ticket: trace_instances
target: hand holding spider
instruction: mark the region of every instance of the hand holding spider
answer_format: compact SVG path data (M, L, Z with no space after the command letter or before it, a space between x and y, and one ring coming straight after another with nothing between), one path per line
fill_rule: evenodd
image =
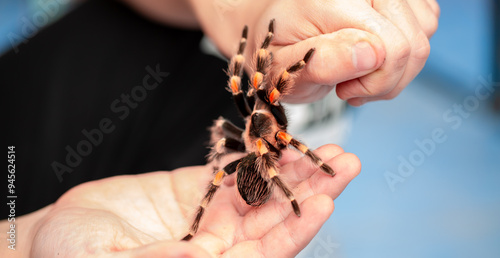
M275 53L276 67L283 67L290 62L298 59L300 54L312 47L316 48L318 53L304 73L297 81L295 93L286 97L286 102L301 103L312 102L322 98L334 88L340 98L355 106L359 106L370 101L393 99L420 73L430 53L429 40L437 30L440 8L436 0L346 0L324 1L275 0L270 1L232 0L191 0L187 1L175 0L166 1L162 0L143 1L137 0L124 0L150 18L170 25L193 28L201 28L215 43L220 51L229 58L233 53L233 42L239 38L241 26L248 25L258 32L266 27L269 20L274 18L280 22L281 31L269 49ZM254 35L248 35L252 42L259 41Z
M239 0L235 1L217 0L190 0L196 18L206 34L210 36L225 56L231 56L233 49L232 41L238 38L240 28L245 24L257 31L263 30L271 18L276 20L280 29L269 49L274 52L276 67L284 67L295 60L312 47L316 48L316 53L308 67L298 79L294 93L285 98L286 102L300 103L311 102L320 99L334 89L340 98L348 101L351 105L359 106L369 101L392 99L398 95L416 76L423 68L430 52L429 39L437 29L440 10L436 0L346 0L324 1L299 1L295 0L261 1ZM259 34L249 35L250 42L259 41ZM254 45L249 45L250 49L254 49Z
M290 150L285 151L280 162L284 181L296 189L296 197L301 206L302 214L300 218L295 215L285 197L276 196L259 208L250 207L242 202L235 187L231 185L234 175L226 177L217 194L220 198L215 199L205 214L204 223L190 242L179 242L191 220L186 220L187 213L199 204L200 198L205 192L204 187L211 176L211 166L188 167L169 172L158 172L128 176L118 176L82 184L65 193L56 203L33 213L17 218L16 223L19 227L18 251L10 251L6 248L0 249L0 256L14 257L18 256L51 257L61 254L72 257L81 256L89 257L108 255L112 257L177 257L183 255L194 257L227 256L253 256L260 254L266 257L291 257L304 248L331 214L333 210L333 201L360 171L361 167L358 158L335 145L326 145L314 151L320 157L338 173L335 177L331 177L313 166L309 160ZM7 230L8 224L5 220L0 223L0 228Z

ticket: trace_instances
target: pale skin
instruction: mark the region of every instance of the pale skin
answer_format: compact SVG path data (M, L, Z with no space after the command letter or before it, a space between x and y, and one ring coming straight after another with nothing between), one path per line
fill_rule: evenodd
M337 198L351 180L360 173L361 167L359 159L351 153L346 153L337 145L326 145L314 151L338 173L333 178L313 166L309 160L292 150L287 150L281 161L281 176L292 188L302 210L300 219L293 212L290 203L279 191L262 207L253 207L246 205L239 195L234 185L234 175L227 177L207 210L198 233L188 242L177 241L188 232L191 217L212 177L211 165L177 169L171 172L158 172L129 176L118 176L82 184L65 193L57 202L33 213L16 218L17 239L15 252L5 247L0 248L0 257L54 257L59 254L65 257L180 257L246 257L293 257L308 244L332 213L334 208L333 199ZM4 220L0 224L0 230L7 232L10 223Z
M58 254L68 256L179 257L241 256L292 257L306 246L333 212L333 201L360 171L361 166L358 158L334 145L325 145L315 152L338 173L333 178L314 168L308 160L290 152L281 160L283 180L291 186L301 208L302 215L299 219L292 211L289 201L279 194L260 208L248 207L238 196L234 183L234 176L227 177L207 211L199 231L189 243L176 241L187 233L193 210L198 204L211 177L211 166L182 168L168 173L158 172L132 176L120 176L82 184L67 192L55 203L33 213L16 218L16 252L4 247L0 248L0 257L53 257ZM317 51L296 80L294 91L284 101L295 103L311 102L320 99L332 90L351 105L358 106L370 101L391 99L397 96L422 69L430 52L429 39L437 29L440 10L436 0L350 0L318 1L285 0L267 1L233 0L123 0L145 16L162 23L187 28L201 28L214 42L220 51L228 57L235 53L244 24L250 27L246 58L250 61L259 40L263 38L270 20L276 19L276 33L270 48L274 53L274 65L270 73L275 73L299 59L313 46ZM7 233L10 222L0 221L0 230ZM251 68L247 64L246 70L251 74Z

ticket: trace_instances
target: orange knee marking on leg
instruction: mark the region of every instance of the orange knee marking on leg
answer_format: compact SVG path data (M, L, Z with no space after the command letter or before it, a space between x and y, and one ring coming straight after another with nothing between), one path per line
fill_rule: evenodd
M277 174L278 176L278 172L272 167L271 167L268 172L270 178L272 178L276 176Z
M285 81L289 79L289 74L286 70L284 71L283 72L281 76L282 79L285 80Z
M256 146L258 151L260 155L266 154L268 151L267 147L265 145L262 141L262 139L258 139L256 142Z
M269 99L270 103L273 103L279 98L280 94L280 93L275 87L271 92L269 96Z
M227 139L223 138L221 139L215 144L215 148L216 152L221 153L224 151L224 148L226 140Z
M255 72L252 82L253 87L256 89L258 89L262 82L263 78L263 74L259 72Z
M218 171L212 183L212 184L217 186L221 185L223 177L224 177L225 172L223 170L219 170L221 171Z
M234 61L238 63L243 63L245 60L244 56L240 54L238 55L236 55ZM242 39L242 43L243 42L247 40Z
M258 53L259 58L260 58L264 59L268 57L269 53L266 49L263 49L261 48Z
M241 82L241 80L240 78L236 76L232 76L230 80L230 87L233 93L238 93L239 91L239 86Z
M279 134L277 135L279 139L283 140L286 144L289 144L292 138L292 136L291 135L286 133L286 132L281 131L277 133Z

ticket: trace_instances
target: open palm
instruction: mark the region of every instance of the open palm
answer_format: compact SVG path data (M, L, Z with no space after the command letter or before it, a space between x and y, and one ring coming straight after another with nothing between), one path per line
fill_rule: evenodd
M310 161L291 151L287 151L283 157L281 171L283 180L291 186L302 210L302 214L300 218L293 213L289 202L279 191L275 191L274 197L261 207L251 207L245 204L234 186L234 175L227 177L207 209L198 232L189 242L179 241L187 232L194 211L204 194L212 176L210 166L187 167L170 172L158 172L129 176L119 176L86 183L78 186L65 193L56 203L49 207L50 211L40 220L32 232L34 237L30 256L39 257L52 257L59 255L70 257L97 255L101 256L150 257L159 256L164 257L184 255L195 257L214 256L253 256L258 255L278 257L287 257L295 255L308 244L333 211L333 200L337 197L351 180L360 172L360 162L355 155L343 152L340 147L333 145L326 145L314 151L336 171L337 175L332 178L314 167Z

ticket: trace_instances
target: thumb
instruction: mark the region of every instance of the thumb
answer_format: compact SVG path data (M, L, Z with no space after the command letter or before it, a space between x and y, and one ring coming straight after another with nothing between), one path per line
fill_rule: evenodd
M309 49L315 48L316 51L300 74L295 80L295 87L292 95L286 97L285 101L299 103L315 101L323 97L338 83L361 77L374 71L380 67L383 63L385 58L385 50L383 42L376 36L372 34L361 30L353 29L342 29L331 33L324 34L306 39L295 44L286 46L274 46L274 50L273 61L274 67L282 69L302 59ZM274 74L280 71L270 71Z

